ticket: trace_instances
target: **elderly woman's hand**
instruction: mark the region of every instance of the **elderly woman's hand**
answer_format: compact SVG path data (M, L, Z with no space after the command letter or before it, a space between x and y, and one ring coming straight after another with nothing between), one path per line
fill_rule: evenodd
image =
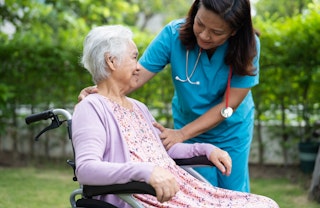
M163 144L167 151L168 150L175 144L178 143L180 143L186 140L184 135L181 130L171 129L163 127L162 125L158 123L154 123L153 125L161 131L160 138L161 139Z
M214 149L211 153L209 158L208 158L223 174L228 176L231 174L232 164L232 160L228 153L225 151L219 148L214 148Z
M155 167L151 175L149 183L154 188L156 192L157 200L162 203L166 201L169 201L179 190L179 186L176 180L175 179L174 175L165 169L159 166Z
M97 93L98 91L97 87L95 86L91 86L87 87L81 90L80 95L79 93L78 100L79 102L83 99L88 95L90 94Z

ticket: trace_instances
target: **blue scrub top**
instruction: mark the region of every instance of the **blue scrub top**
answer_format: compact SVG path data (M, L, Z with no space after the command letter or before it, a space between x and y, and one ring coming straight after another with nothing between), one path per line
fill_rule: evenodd
M174 78L177 76L184 81L186 78L186 49L179 39L179 32L180 26L186 21L183 19L173 21L164 27L164 28L150 44L138 62L151 72L157 73L161 71L167 64L171 64L172 74L172 78L175 90L172 102L172 107L174 123L175 128L179 129L190 122L202 115L222 100L227 86L229 67L223 62L228 45L228 41L217 48L210 60L205 52L202 52L194 73L190 79L193 83L199 81L200 85L191 84L188 82L182 82ZM231 117L226 119L214 128L187 142L209 142L213 144L226 143L226 137L235 138L248 137L248 132L236 131L242 125L246 126L244 131L247 129L252 131L253 121L254 105L251 93L250 91L246 97ZM257 36L257 41L258 55L254 60L254 64L257 69L257 76L243 76L232 74L231 87L240 88L250 88L258 84L259 80L259 58L260 49L259 40ZM188 75L190 75L195 65L198 56L199 48L198 46L189 51L188 64Z

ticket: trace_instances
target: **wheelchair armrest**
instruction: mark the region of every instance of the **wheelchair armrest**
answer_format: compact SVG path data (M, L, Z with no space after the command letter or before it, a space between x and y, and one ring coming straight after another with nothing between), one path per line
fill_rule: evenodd
M182 166L202 166L200 165L214 166L214 164L209 160L208 160L206 156L194 156L196 157L181 159L174 159L174 161L175 161L177 165Z
M84 185L83 186L83 196L87 198L91 198L91 197L99 195L112 194L149 194L155 196L156 196L156 192L152 186L144 182L132 181L134 182L130 182L123 184L117 184L100 186Z
M144 182L132 181L134 182L130 182L123 184L116 184L99 186L87 185L83 185L83 196L87 198L90 198L94 196L109 194L149 194L155 196L156 196L156 193L154 189L151 185ZM185 159L174 159L177 165L182 166L215 166L212 162L208 160L206 156L198 156L194 157Z

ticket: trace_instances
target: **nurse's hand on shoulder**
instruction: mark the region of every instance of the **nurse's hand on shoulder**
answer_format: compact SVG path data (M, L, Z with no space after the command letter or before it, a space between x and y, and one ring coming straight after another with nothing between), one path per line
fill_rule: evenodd
M171 173L167 170L161 167L156 166L152 172L150 178L149 182L151 186L155 189L157 198L158 201L162 203L166 201L169 201L179 190L179 185L176 180L173 174Z
M174 145L174 144L183 142L184 141L185 141L184 135L181 130L171 129L163 127L162 125L156 122L156 123L152 124L161 131L160 138L161 139L163 144L167 151L168 150Z
M83 99L88 95L90 94L97 93L98 91L97 87L95 86L91 86L87 87L81 90L80 94L78 96L78 102L79 102Z
M217 147L216 147L211 153L208 159L225 175L228 176L231 174L232 164L232 160L229 154L225 151Z

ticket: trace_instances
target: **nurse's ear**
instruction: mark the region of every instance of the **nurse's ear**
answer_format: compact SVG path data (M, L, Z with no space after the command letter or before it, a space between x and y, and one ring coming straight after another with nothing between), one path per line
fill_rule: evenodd
M230 36L235 36L237 32L237 30L234 30L231 34Z

